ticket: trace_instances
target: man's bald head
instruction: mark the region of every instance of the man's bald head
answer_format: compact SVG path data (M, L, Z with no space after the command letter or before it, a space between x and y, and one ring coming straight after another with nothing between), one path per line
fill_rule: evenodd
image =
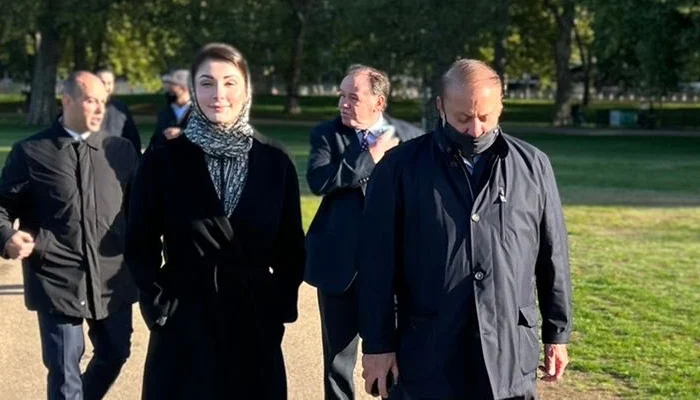
M105 114L105 105L107 97L107 92L103 83L96 75L86 71L77 71L70 74L63 84L62 96L63 114L64 123L67 128L80 133L88 131L95 132L99 130Z
M472 59L460 59L455 61L442 78L441 95L444 95L445 91L450 88L459 89L471 89L483 87L487 87L498 91L498 95L502 97L502 82L496 71L483 61Z
M63 89L62 94L66 94L75 99L85 93L86 89L91 88L99 90L100 86L104 91L104 85L98 76L88 71L75 71L68 76L63 83Z
M437 99L437 106L440 111L443 125L448 123L461 133L474 137L478 137L495 128L498 124L503 107L502 100L502 83L500 77L492 68L482 61L471 59L462 59L455 61L442 78L440 95Z

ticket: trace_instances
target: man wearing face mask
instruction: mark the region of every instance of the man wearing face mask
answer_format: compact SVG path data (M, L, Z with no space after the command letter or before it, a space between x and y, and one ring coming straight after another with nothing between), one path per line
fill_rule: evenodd
M390 81L385 73L367 66L357 65L351 67L340 85L339 116L314 128L310 134L311 151L306 175L311 192L324 197L309 229L306 242L307 256L305 280L317 288L321 316L324 362L324 379L325 399L354 399L353 375L359 339L358 334L357 296L355 281L356 272L354 257L358 247L381 246L383 239L370 232L361 232L359 226L366 185L375 166L388 150L403 142L421 135L422 131L408 123L391 117L384 112L390 92Z
M363 375L367 392L376 383L381 395L393 399L536 399L536 373L539 359L538 312L542 315L541 337L545 349L544 380L560 380L568 362L567 345L572 328L571 289L566 230L556 182L548 157L533 146L502 132L498 125L503 106L500 77L486 64L476 60L460 59L445 73L437 103L441 120L436 130L391 152L375 170L369 183L361 230L381 239L381 245L361 247L357 258L359 295L360 334L363 340ZM399 385L387 384L390 374Z
M163 84L165 89L167 106L158 113L156 125L154 132L149 145L149 149L155 147L163 145L169 140L179 137L186 126L190 111L191 100L189 90L189 71L185 69L180 69L167 74L162 77Z

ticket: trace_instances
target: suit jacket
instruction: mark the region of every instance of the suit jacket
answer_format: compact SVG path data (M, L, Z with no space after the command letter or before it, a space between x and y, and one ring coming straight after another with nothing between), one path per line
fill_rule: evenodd
M190 114L192 105L188 109L180 120L178 120L171 106L169 105L160 111L159 111L154 132L150 140L148 149L151 149L162 145L167 142L167 140L163 133L167 128L174 127L179 127L184 131Z
M364 204L364 189L375 166L374 162L368 151L361 151L359 139L355 130L342 124L341 118L339 117L314 127L310 135L311 150L307 170L307 179L311 192L324 197L308 231L306 243L307 257L305 276L306 282L328 293L342 293L349 287L356 275L354 260L360 234L359 223ZM402 143L424 134L422 130L407 122L384 115L385 121L396 128L396 134Z
M113 136L120 136L130 141L139 155L141 154L141 141L139 133L130 110L126 104L115 99L110 99L107 106L107 111L102 124L102 130Z

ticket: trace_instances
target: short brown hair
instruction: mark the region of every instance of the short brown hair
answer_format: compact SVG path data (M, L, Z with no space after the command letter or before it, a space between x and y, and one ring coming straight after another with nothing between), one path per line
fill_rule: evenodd
M494 69L484 62L479 60L462 58L455 61L442 77L441 82L440 94L444 95L445 89L450 85L457 83L463 86L470 85L477 83L484 83L491 84L498 87L501 92L503 87L501 79ZM483 74L477 80L477 74Z
M369 66L361 64L352 64L347 70L347 76L354 76L366 73L368 76L372 93L377 96L384 96L385 100L388 101L391 89L391 84L388 76L385 72Z
M252 96L250 80L251 82L250 71L246 60L241 52L232 46L224 43L209 43L201 48L194 60L190 68L190 87L195 88L194 81L197 71L206 60L215 60L228 62L240 69L244 77L246 84L246 89L248 97Z

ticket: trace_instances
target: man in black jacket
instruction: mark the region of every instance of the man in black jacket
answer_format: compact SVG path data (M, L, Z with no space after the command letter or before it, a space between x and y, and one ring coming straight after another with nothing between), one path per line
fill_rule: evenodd
M22 260L24 275L25 300L28 310L37 311L44 364L48 370L48 399L101 399L117 377L130 352L130 340L132 329L132 305L136 299L137 292L123 260L125 240L125 218L122 205L127 186L137 166L138 156L131 143L124 138L108 135L100 129L105 112L106 90L98 77L88 72L75 72L65 81L62 95L63 115L49 128L13 145L0 178L0 245L4 247L3 257ZM82 376L79 363L84 351L83 320L88 323L88 332L95 353ZM21 223L16 231L13 224L17 218Z
M155 130L150 141L149 148L157 147L163 145L169 140L179 137L186 127L190 111L191 102L189 90L189 71L185 69L179 69L163 76L162 81L166 94L167 106L158 112Z
M105 116L102 123L102 129L110 135L123 137L131 142L136 150L140 155L141 149L141 142L140 135L128 106L122 102L115 99L111 96L113 92L115 79L114 73L109 68L101 68L96 71L96 74L104 84L108 98Z
M538 311L542 314L542 340L545 344L545 379L560 379L568 362L567 346L572 327L571 293L566 230L556 182L548 157L531 145L501 132L498 124L502 109L501 79L490 67L479 61L462 59L457 61L444 76L438 104L441 119L437 130L388 153L370 178L361 231L372 232L378 244L361 248L357 259L360 302L360 333L363 340L363 375L367 392L375 382L381 395L401 399L532 399L536 397L536 372L539 358ZM388 385L390 373L399 386Z
M381 246L383 239L372 232L359 231L359 222L364 202L364 191L372 171L386 151L400 143L421 135L422 131L407 122L392 118L384 113L390 91L390 83L386 74L371 67L357 65L350 68L340 87L339 116L314 128L310 135L311 147L307 175L308 184L314 194L324 196L320 207L310 227L307 238L307 260L305 278L308 283L317 287L321 317L324 360L325 399L354 399L353 374L356 360L358 341L357 291L354 282L356 272L354 257L357 247Z

